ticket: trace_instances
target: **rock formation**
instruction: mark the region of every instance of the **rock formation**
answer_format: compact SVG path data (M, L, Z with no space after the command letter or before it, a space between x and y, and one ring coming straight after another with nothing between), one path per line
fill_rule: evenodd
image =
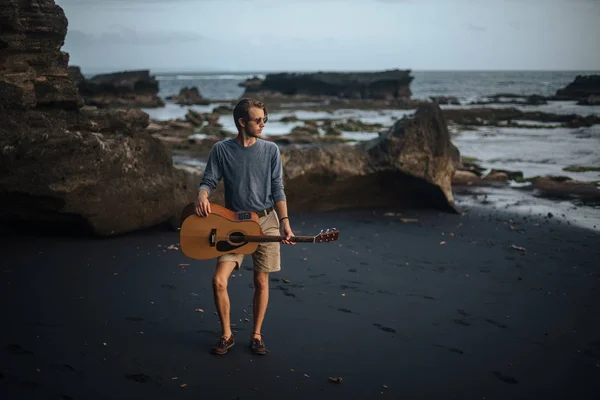
M556 92L556 98L568 100L578 100L583 101L582 104L586 104L586 100L592 96L600 96L600 75L586 75L588 76L578 75L574 80L564 88L560 89Z
M260 81L255 77L239 85L246 88L244 96L290 96L327 97L351 99L382 99L386 100L401 99L407 99L411 98L410 84L414 78L410 75L411 70L388 70L390 71L345 73L337 72L302 73L284 73L268 74L264 80Z
M0 16L0 135L0 220L46 222L57 228L68 225L84 228L98 235L118 234L178 219L181 210L193 197L197 178L172 167L171 153L144 129L148 124L148 115L138 110L102 111L88 111L82 108L83 103L67 70L68 54L60 51L67 31L67 20L62 9L51 0L29 2L3 0Z
M89 79L84 79L79 82L77 86L80 94L83 98L86 105L95 106L99 108L135 108L139 107L150 108L162 107L166 104L158 95L158 83L154 77L150 75L149 70L141 70L137 71L128 71L97 75Z
M457 148L452 144L443 115L438 105L430 104L420 107L413 116L397 121L389 130L373 140L356 145L343 144L305 149L295 148L285 149L282 153L286 192L291 210L330 210L348 208L394 207L431 207L455 213L451 182L459 156Z
M208 99L204 98L200 93L197 87L185 87L181 89L179 94L177 95L168 96L167 99L173 101L177 104L184 105L207 105L211 103Z
M457 108L453 109L444 109L443 111L446 121L451 121L459 125L472 126L506 126L516 120L525 120L543 122L545 123L550 122L560 123L567 127L589 127L593 125L600 124L600 116L590 114L586 116L575 114L556 114L537 111L522 111L516 108L470 108L460 109Z

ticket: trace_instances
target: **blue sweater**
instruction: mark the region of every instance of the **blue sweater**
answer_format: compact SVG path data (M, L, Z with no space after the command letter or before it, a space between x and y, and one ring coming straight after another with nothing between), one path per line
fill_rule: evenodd
M228 209L235 211L252 211L256 212L273 206L275 202L286 200L282 178L282 164L279 148L275 143L259 139L252 146L244 147L237 143L236 139L228 139L216 143L210 151L203 178L200 183L198 190L204 189L210 194L222 178L224 180L225 194L225 204Z

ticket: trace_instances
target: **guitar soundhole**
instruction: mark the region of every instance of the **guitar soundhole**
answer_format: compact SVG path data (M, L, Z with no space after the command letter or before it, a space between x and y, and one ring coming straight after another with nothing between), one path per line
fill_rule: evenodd
M241 232L234 232L230 234L229 238L232 243L241 243L245 241L244 238L244 234Z

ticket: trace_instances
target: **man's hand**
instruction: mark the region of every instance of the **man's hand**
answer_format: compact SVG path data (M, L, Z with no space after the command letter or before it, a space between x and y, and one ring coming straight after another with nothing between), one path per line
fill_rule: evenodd
M289 240L294 236L294 234L290 225L289 218L285 218L281 223L281 231L282 235L286 237L282 242L282 243L290 245L294 245L297 243Z
M209 202L207 193L205 190L201 190L196 200L196 214L199 216L204 217L208 216L211 212L210 202Z

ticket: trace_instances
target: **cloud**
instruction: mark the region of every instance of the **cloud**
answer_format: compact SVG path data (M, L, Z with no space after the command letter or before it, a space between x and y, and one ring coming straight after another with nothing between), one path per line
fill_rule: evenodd
M138 32L126 27L115 25L110 26L118 31L107 32L97 35L87 33L77 30L69 30L66 37L65 43L65 47L74 48L84 48L87 46L110 45L163 45L176 43L195 42L204 38L200 35L193 32L178 31L146 32Z
M88 6L92 5L96 6L120 4L126 5L147 4L156 4L167 5L171 3L180 2L178 3L187 2L193 2L193 0L56 0L57 5L82 6ZM206 1L211 1L209 0L203 0Z

